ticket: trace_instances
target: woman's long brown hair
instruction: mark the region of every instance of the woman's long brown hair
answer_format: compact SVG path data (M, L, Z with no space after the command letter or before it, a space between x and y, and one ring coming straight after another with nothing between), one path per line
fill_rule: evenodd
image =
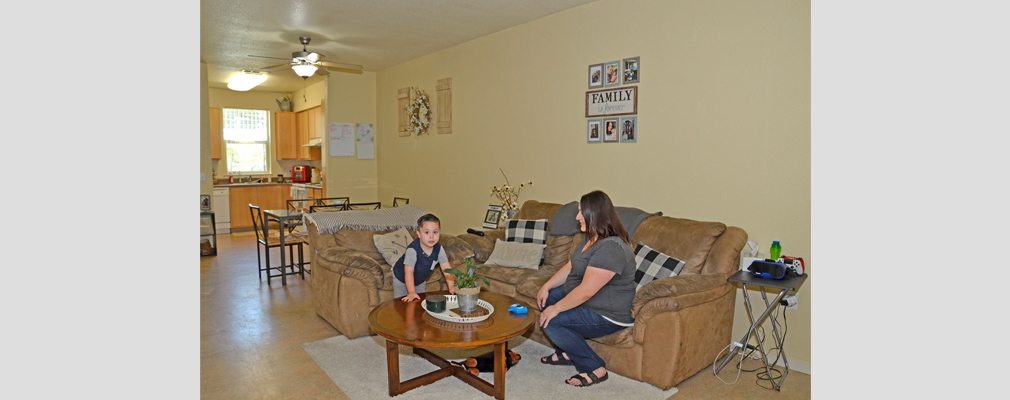
M600 240L612 236L618 236L626 243L630 245L630 239L624 226L618 216L611 200L607 194L599 190L585 194L580 199L580 205L586 226L586 235L588 235L591 241L590 247Z

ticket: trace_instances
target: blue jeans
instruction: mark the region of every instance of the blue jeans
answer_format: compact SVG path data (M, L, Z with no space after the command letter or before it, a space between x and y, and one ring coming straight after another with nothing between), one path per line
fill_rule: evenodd
M605 362L589 346L585 339L604 336L621 330L625 327L612 323L593 311L580 307L575 308L559 313L556 317L549 321L547 327L542 329L546 336L554 343L559 359L563 359L560 353L565 352L574 363L578 373L588 373L600 367L605 367ZM556 303L566 296L563 285L550 289L545 308Z

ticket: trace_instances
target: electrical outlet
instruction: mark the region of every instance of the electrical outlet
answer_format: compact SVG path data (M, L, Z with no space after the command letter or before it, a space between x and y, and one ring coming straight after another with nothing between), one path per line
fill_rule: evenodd
M797 295L794 294L790 295L786 295L782 300L785 304L787 309L798 310L798 299Z
M200 180L201 182L206 181L206 174L204 173L200 173Z

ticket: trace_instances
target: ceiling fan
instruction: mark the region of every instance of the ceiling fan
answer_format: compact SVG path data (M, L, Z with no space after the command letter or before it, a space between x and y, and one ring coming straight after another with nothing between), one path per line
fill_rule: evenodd
M303 51L293 52L290 59L264 56L248 55L252 57L282 60L288 60L288 63L279 64L261 68L263 70L284 66L291 66L297 75L305 79L315 74L323 76L329 75L328 68L360 71L364 69L361 65L320 61L325 56L321 53L311 52L307 51L307 45L311 39L305 36L298 38L303 46Z

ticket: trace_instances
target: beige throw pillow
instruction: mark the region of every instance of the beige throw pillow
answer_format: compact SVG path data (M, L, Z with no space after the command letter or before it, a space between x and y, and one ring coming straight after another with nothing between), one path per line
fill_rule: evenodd
M385 234L374 235L373 240L376 247L386 261L389 266L393 266L403 255L408 246L414 239L406 229L401 228L396 231Z
M513 267L531 269L538 269L546 245L542 244L511 242L496 239L496 243L492 252L488 259L484 264L506 267Z

